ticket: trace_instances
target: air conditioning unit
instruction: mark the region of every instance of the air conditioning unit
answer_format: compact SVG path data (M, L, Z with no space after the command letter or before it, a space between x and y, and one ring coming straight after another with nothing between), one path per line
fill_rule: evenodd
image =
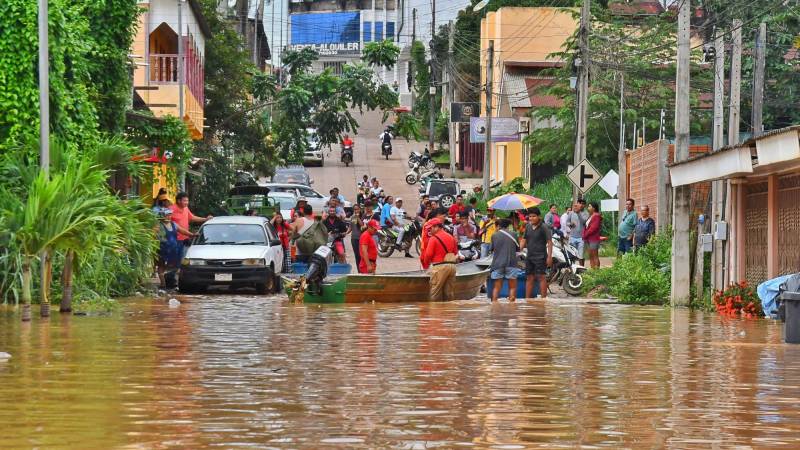
M522 134L526 134L530 133L530 118L520 118L518 124L519 122L519 127L518 132Z

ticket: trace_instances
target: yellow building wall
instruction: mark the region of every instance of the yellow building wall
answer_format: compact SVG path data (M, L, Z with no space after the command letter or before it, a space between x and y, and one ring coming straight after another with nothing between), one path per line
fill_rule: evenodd
M139 191L139 195L146 201L153 199L157 196L159 190L163 187L167 188L170 198L174 199L174 197L177 192L177 185L175 182L175 176L169 173L174 171L166 164L152 164L152 171L146 176L141 179Z
M524 176L524 170L522 162L523 151L521 142L498 142L493 145L491 151L490 178L496 181L502 180L505 184L515 178Z

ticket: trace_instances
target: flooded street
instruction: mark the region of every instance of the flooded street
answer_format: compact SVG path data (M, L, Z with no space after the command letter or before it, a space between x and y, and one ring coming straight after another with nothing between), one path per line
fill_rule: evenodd
M105 317L55 317L23 325L9 309L0 309L0 350L13 354L10 360L0 363L0 448L270 448L550 448L582 445L615 448L779 447L800 448L800 347L783 345L780 325L767 320L739 321L691 311L609 305L566 304L562 301L491 305L477 300L450 304L321 306L288 304L284 299L242 296L183 297L180 307L170 308L164 300L127 302L121 312Z

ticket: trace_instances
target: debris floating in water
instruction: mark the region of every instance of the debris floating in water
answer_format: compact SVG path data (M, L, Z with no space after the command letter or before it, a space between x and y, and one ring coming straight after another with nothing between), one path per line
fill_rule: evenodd
M6 352L0 352L0 361L2 361L10 359L12 357L11 354L10 354Z
M174 298L171 298L168 303L170 308L177 308L181 303L180 301Z

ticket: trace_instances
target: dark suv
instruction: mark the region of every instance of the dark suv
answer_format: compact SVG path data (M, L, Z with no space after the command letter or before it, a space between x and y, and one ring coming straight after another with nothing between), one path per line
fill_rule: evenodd
M456 196L460 195L464 195L466 191L461 190L459 183L455 180L449 179L435 179L429 181L426 185L420 188L420 195L428 195L429 199L437 201L442 207L448 208L455 203Z

